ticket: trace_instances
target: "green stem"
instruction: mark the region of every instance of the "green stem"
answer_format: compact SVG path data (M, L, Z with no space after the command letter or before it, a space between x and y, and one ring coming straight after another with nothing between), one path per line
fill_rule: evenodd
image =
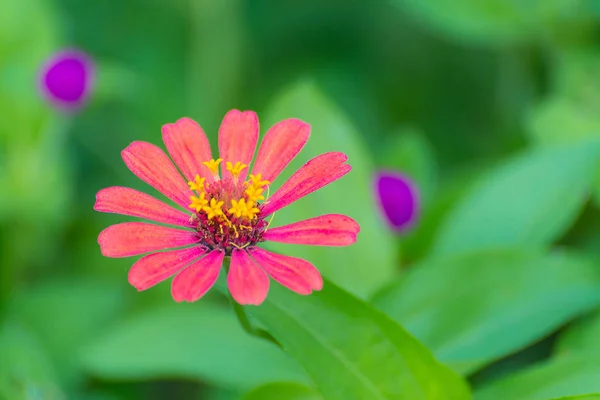
M252 325L244 307L235 301L230 294L228 296L230 300L233 310L241 326L247 333L251 335L270 342L281 348L281 345L271 334L264 330L256 327ZM224 261L224 267L226 272L228 272L230 263L230 257L226 257Z

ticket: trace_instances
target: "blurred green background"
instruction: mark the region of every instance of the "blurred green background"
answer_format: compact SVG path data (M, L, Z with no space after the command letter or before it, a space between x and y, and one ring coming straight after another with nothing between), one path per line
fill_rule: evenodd
M595 0L309 0L298 2L223 0L1 0L0 17L0 399L205 399L209 400L422 399L548 399L600 392L600 140L600 4ZM214 146L221 118L232 108L256 110L261 120L261 133L278 120L295 116L312 124L312 138L285 174L323 151L345 151L354 170L340 181L276 214L275 225L330 212L346 213L363 227L355 246L339 249L274 246L270 248L312 260L327 279L324 292L305 298L273 288L267 304L247 311L283 344L285 351L244 333L224 296L214 290L196 304L174 304L168 282L140 294L126 282L131 259L102 258L96 240L102 228L128 218L93 212L95 193L104 186L123 185L154 193L125 168L119 152L135 139L160 144L160 126L186 115L201 123ZM77 113L62 113L43 101L36 85L37 72L48 57L64 47L78 47L94 59L98 74L90 102ZM422 214L415 230L399 238L387 230L378 212L371 190L373 171L383 167L405 172L417 182L421 192Z

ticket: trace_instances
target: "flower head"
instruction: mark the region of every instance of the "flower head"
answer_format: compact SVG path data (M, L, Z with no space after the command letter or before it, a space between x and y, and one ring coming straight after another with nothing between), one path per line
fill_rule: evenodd
M163 140L176 167L160 148L145 142L134 142L122 152L123 159L133 173L177 204L178 208L170 206L144 193L125 187L109 187L98 192L95 207L96 211L116 213L143 218L176 227L169 227L140 222L128 222L110 226L100 233L98 240L103 255L110 257L125 257L149 253L134 263L129 273L129 282L139 290L144 290L174 275L171 294L176 301L197 301L215 284L225 257L230 257L230 266L227 277L228 286L233 298L240 304L261 304L266 297L271 278L295 292L305 295L322 288L323 282L319 271L308 261L263 250L258 245L266 241L309 245L344 246L354 243L360 228L355 221L344 215L328 214L280 227L269 227L275 212L343 176L351 170L345 154L337 152L326 153L312 159L292 175L290 179L269 197L269 186L302 148L309 138L310 125L296 119L287 119L276 124L265 134L249 176L248 171L257 144L259 130L258 119L255 112L232 110L225 117L219 131L219 158L213 158L208 140L201 127L191 119L184 118L162 127Z
M53 55L43 66L40 76L40 87L45 97L54 105L60 108L71 110L76 109L84 104L93 85L94 69L91 59L84 53L78 50L63 50Z
M379 171L375 176L374 183L375 197L389 225L394 231L403 232L412 227L415 222L419 212L419 197L417 189L414 183L407 177L397 172L385 171Z

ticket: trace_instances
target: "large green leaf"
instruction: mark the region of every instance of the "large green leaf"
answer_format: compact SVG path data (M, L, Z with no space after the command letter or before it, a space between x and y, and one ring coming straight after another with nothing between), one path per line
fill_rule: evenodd
M296 383L280 382L274 382L256 388L245 394L240 400L283 400L281 399L290 400L323 400L323 398L312 390L305 386Z
M46 353L32 334L19 325L9 322L0 327L0 353L1 357L0 368L0 399L21 400L37 399L60 400L66 398L56 381L55 371Z
M600 391L600 356L590 356L568 357L553 359L543 364L532 367L526 370L497 381L483 387L475 392L475 400L490 400L507 399L530 400L545 400L564 396L583 395Z
M586 317L572 325L561 334L558 339L556 345L556 352L561 355L582 354L596 353L600 355L600 343L597 338L600 338L600 312L596 312Z
M600 271L593 262L584 258L566 253L557 253L546 255L531 251L511 250L496 250L445 258L431 259L414 266L400 279L381 291L374 299L375 305L399 322L408 330L427 345L441 361L448 363L460 371L467 372L524 347L548 334L568 320L584 313L600 304Z
M311 136L306 146L275 182L275 187L279 186L297 169L311 158L319 154L330 151L341 151L348 155L348 163L354 168L348 175L326 187L298 201L276 214L272 224L278 226L327 213L338 213L345 214L357 220L361 228L357 243L347 248L275 245L269 246L274 249L310 260L328 277L343 287L360 296L368 294L392 276L394 268L394 256L393 241L376 210L371 189L373 166L366 149L359 136L344 114L336 107L312 84L304 82L296 85L274 100L262 123L264 128L269 127L277 121L292 117L304 120L312 125Z
M268 298L262 306L250 309L252 313L280 343L285 351L295 358L307 371L324 397L329 400L438 399L448 399L457 400L470 398L469 390L459 376L437 362L428 349L409 334L399 325L366 303L339 288L326 280L324 289L307 297L302 297L277 285L271 288Z
M529 151L507 161L497 168L483 175L479 184L475 185L456 207L440 229L433 251L437 254L449 254L488 248L519 245L543 247L551 243L567 230L579 213L592 187L600 154L600 143L595 141L548 149L540 149Z
M228 387L247 389L275 380L308 383L308 379L296 363L271 344L249 336L242 330L231 311L213 307L208 304L203 306L178 304L156 309L130 318L114 326L87 347L82 356L84 367L94 375L108 379L147 379L163 377L186 377L204 380Z

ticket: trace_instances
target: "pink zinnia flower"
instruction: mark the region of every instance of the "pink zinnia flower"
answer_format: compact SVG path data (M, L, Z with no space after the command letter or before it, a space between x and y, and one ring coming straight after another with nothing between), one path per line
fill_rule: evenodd
M338 152L325 153L314 158L299 169L274 193L268 198L269 186L303 147L309 138L310 125L296 119L287 119L276 124L265 134L251 172L247 177L248 166L253 158L259 134L258 118L255 112L232 110L225 117L220 128L218 141L220 158L213 159L209 143L203 129L191 119L183 118L162 128L163 140L169 153L179 170L159 147L145 142L134 142L121 152L125 163L133 173L180 206L185 212L170 206L144 193L126 187L109 187L98 192L94 210L145 218L156 222L178 226L174 228L141 222L129 222L113 225L101 232L98 239L102 254L109 257L126 257L152 252L137 261L129 271L129 282L141 292L174 275L171 292L175 301L197 301L215 284L225 257L231 257L227 280L232 297L240 304L262 304L267 294L271 278L293 291L305 295L322 288L323 282L319 271L306 260L269 252L256 245L266 241L309 245L346 246L355 242L360 226L346 215L328 214L276 228L269 226L275 212L343 176L351 170L345 154Z

